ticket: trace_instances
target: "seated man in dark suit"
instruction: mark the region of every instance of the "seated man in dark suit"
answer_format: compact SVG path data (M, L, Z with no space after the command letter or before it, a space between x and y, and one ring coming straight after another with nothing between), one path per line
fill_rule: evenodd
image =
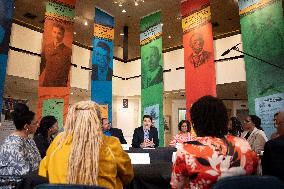
M263 157L262 160L262 170L264 175L270 175L275 176L279 178L284 181L284 111L281 111L278 115L276 120L277 124L277 132L279 135L277 138L270 140L265 144Z
M127 143L124 137L121 129L115 128L110 127L110 123L108 119L107 118L103 118L102 121L102 129L104 134L108 136L112 136L117 137L120 141L121 144L127 144Z
M156 128L152 126L152 117L149 115L144 115L143 118L143 126L136 128L134 131L132 142L132 147L136 148L157 147L159 146L159 143L158 132Z

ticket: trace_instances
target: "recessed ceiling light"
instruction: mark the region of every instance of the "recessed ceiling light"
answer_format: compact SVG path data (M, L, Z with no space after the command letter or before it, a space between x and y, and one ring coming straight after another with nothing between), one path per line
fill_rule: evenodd
M122 7L122 4L120 2L119 6Z
M171 35L169 35L168 38L171 39Z
M86 27L88 24L88 22L86 20L84 24Z
M124 33L120 33L120 36L124 36Z
M139 5L137 1L135 1L135 6L138 6Z
M76 32L72 32L74 33L75 36L76 34Z
M124 9L121 11L124 13L127 11Z

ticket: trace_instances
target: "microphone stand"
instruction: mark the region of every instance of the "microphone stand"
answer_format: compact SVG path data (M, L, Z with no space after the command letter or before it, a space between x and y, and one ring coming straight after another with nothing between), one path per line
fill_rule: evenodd
M257 57L242 51L237 47L240 43L234 46L230 49L226 50L221 56L224 56L228 54L231 50L235 50L236 51L244 54L251 57L266 63L272 66L282 69L284 69L284 68L283 68L279 66L266 61Z

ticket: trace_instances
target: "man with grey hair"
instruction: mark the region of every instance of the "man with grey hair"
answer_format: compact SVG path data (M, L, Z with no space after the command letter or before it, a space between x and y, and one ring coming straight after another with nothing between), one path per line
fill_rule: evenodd
M277 132L279 135L277 138L270 140L265 144L263 157L262 160L262 170L264 175L270 175L275 176L279 178L283 181L284 181L284 168L283 170L284 164L284 114L284 110L283 110L277 115L276 119L277 123Z
M189 44L193 51L189 58L190 63L194 65L195 69L196 68L207 62L211 56L211 53L203 49L204 45L204 40L203 36L199 33L194 33L190 38Z
M144 56L144 60L147 67L146 78L143 79L143 83L142 88L147 88L154 85L161 83L163 80L163 69L161 65L160 66L160 61L162 57L160 52L159 51L158 47L154 46L150 46L149 49L150 50L149 53Z

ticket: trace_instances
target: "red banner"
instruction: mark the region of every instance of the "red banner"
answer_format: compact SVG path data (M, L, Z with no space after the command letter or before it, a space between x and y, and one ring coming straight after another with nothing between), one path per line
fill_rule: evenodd
M210 4L208 0L189 0L181 2L181 11L183 19L182 18L183 36L184 55L185 77L186 102L187 114L187 119L189 119L189 110L193 103L199 98L205 95L211 95L216 96L216 89L215 66L214 61L213 38L211 20Z

